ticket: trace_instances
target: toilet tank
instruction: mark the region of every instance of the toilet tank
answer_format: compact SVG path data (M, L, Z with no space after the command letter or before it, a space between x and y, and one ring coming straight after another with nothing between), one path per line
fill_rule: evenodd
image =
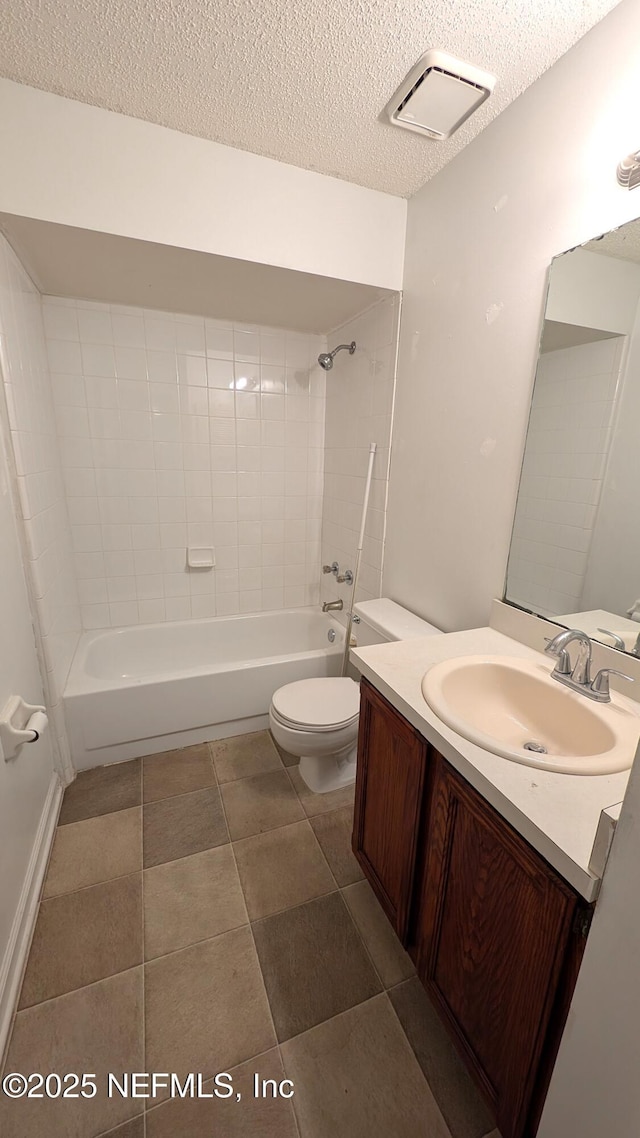
M380 598L354 604L354 614L360 618L360 622L354 622L352 630L358 647L386 642L425 637L431 635L438 634L442 631L419 618L408 610L387 598Z

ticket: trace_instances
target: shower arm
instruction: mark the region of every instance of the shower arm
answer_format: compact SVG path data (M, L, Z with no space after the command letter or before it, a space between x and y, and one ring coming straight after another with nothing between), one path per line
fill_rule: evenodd
M320 353L318 357L318 362L325 371L331 370L333 366L333 361L336 354L342 350L347 350L352 356L356 349L356 341L347 344L341 344L329 352Z

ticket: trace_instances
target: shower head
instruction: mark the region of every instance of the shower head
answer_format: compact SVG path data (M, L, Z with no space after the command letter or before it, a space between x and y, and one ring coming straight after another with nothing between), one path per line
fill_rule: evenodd
M338 346L332 351L328 353L321 353L318 357L318 364L326 371L330 370L333 366L333 360L335 355L341 350L348 350L349 354L353 355L356 349L356 342L354 340L349 344L342 344Z

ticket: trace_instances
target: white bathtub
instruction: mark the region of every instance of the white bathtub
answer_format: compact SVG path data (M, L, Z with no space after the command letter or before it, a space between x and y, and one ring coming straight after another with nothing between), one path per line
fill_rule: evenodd
M133 627L83 634L74 657L64 695L65 714L75 767L83 769L267 727L270 698L279 686L298 679L339 674L344 643L344 627L313 608ZM333 644L327 639L331 628L336 633Z

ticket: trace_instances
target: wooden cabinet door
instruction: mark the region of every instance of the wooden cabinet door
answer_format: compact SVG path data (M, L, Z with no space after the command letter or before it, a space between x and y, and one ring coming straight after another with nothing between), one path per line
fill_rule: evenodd
M518 1138L527 1132L527 1119L577 901L576 895L528 844L435 752L431 752L428 835L418 915L418 973L494 1109L502 1138Z
M427 746L424 740L403 717L396 712L371 685L364 680L361 685L361 706L359 730L353 846L354 853L400 939L406 941L415 873L416 851L425 777Z

